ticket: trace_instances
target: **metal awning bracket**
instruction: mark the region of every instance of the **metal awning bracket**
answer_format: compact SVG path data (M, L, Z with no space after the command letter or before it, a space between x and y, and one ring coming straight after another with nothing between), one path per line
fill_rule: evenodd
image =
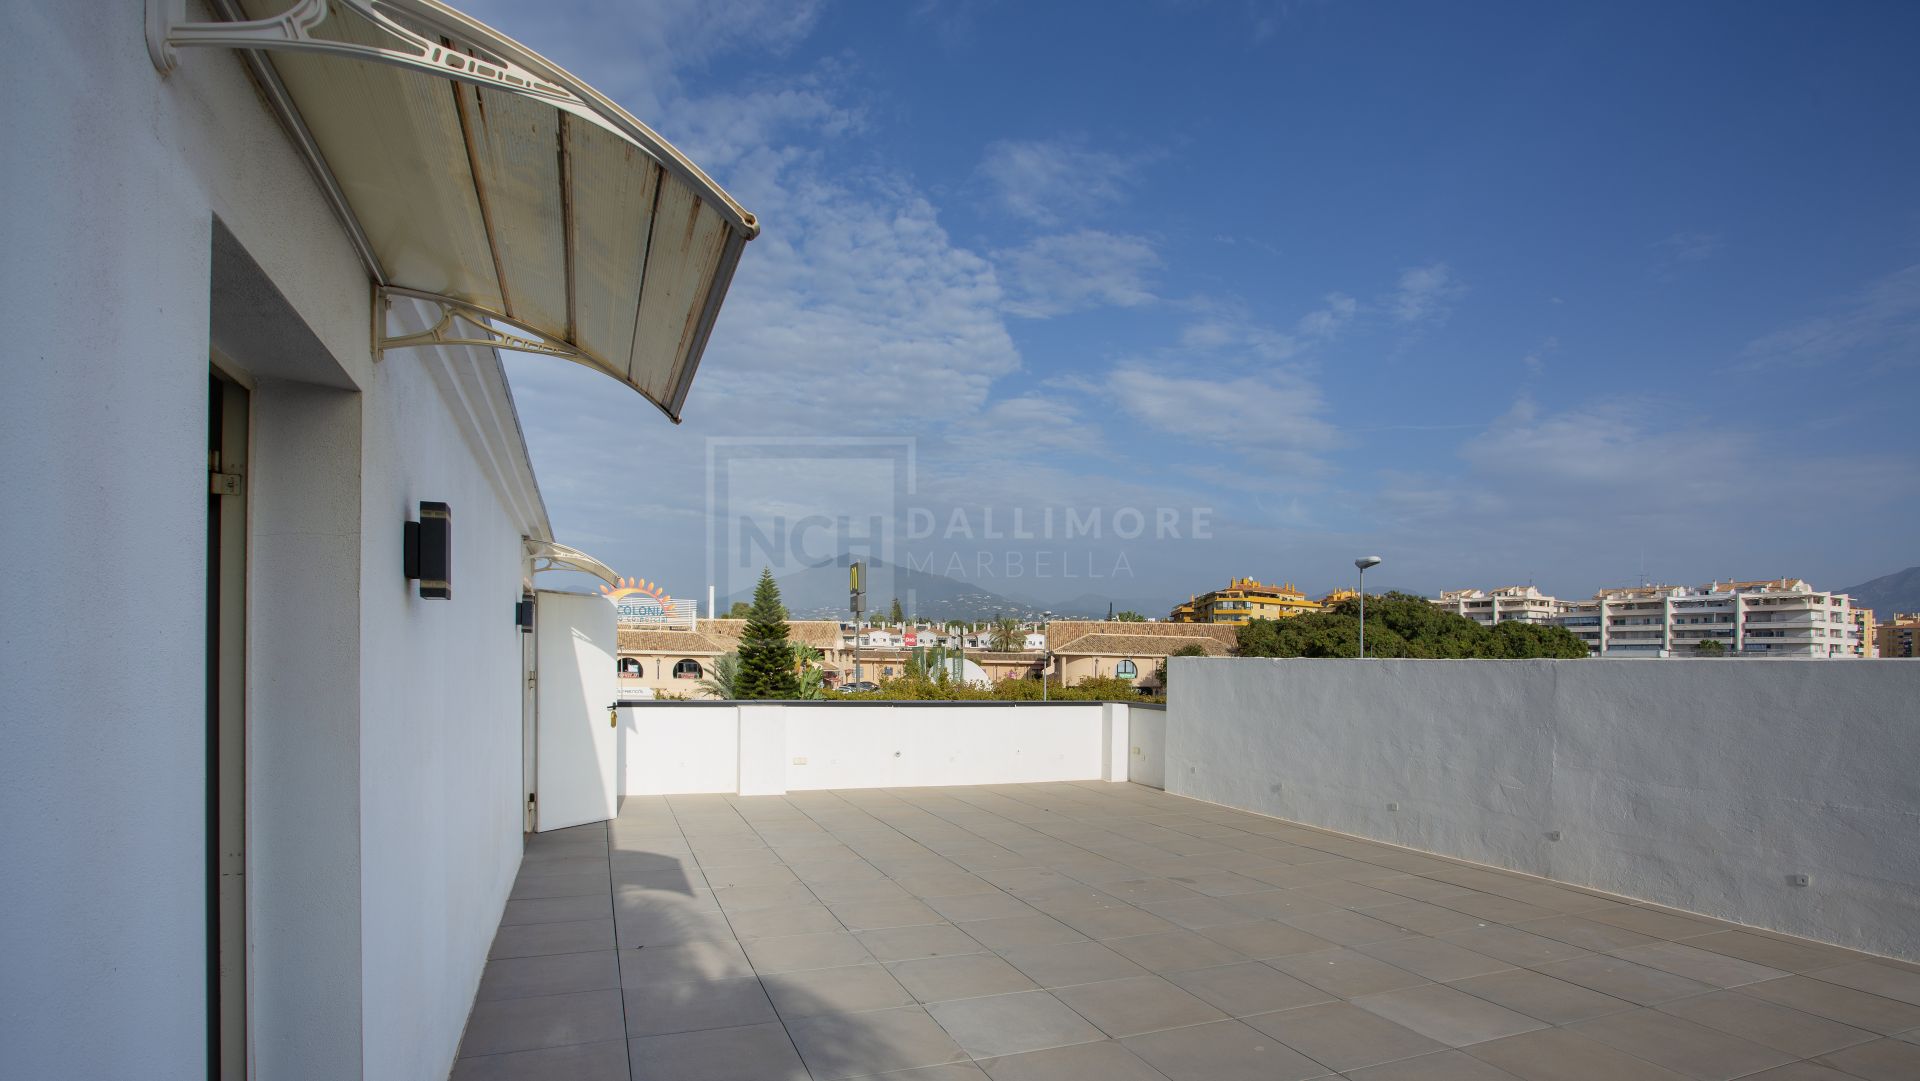
M531 573L559 570L579 571L599 578L610 586L617 587L621 584L618 576L604 563L582 551L554 541L523 537L523 549L531 566Z
M428 74L586 108L586 104L579 96L499 56L482 58L447 47L420 34L378 10L380 0L299 0L283 14L265 19L206 22L184 21L184 0L147 0L147 43L154 66L164 74L175 66L174 48L197 46L328 53L418 70ZM314 37L310 31L326 20L335 4L372 24L398 41L398 47L385 47Z
M373 308L373 353L377 362L388 349L430 346L473 346L552 356L595 367L592 358L580 350L522 325L501 313L440 295L397 287L376 287ZM439 318L431 327L414 333L393 335L387 329L387 316L393 297L404 297L425 302L439 309ZM521 333L508 333L499 326L507 326Z

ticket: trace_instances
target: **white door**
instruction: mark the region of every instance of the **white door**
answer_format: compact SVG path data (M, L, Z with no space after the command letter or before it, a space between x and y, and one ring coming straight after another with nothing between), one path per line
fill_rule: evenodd
M617 812L616 767L618 733L610 718L617 695L616 656L616 610L611 600L601 596L541 590L536 595L537 674L536 679L535 829L541 832L613 818Z

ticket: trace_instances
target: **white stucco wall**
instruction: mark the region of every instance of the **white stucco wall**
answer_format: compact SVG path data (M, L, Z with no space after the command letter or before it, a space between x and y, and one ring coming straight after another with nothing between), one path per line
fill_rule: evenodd
M1070 780L1126 780L1129 708L1122 704L1084 703L1049 705L980 702L961 704L704 704L660 702L622 706L622 795L730 792L761 794L818 789L1001 784Z
M738 792L739 764L739 718L737 708L729 704L677 709L623 706L620 713L618 756L621 795L732 793Z
M1664 904L1715 917L1907 959L1920 959L1920 723L1920 664L1836 664L1813 661L1373 661L1175 658L1177 692L1168 706L1167 791ZM1789 884L1796 873L1813 876L1806 888Z
M365 282L328 210L232 56L208 51L164 82L145 58L142 4L123 0L105 5L9 5L8 48L32 62L8 65L0 98L10 149L0 164L0 318L8 328L7 392L0 395L0 448L6 456L0 547L26 605L0 632L7 723L0 726L1 863L0 980L0 1076L205 1078L204 520L210 229L215 214L231 223L327 340L366 351ZM138 704L113 700L110 687L139 687Z
M397 1081L446 1075L522 853L521 634L513 619L521 584L520 525L509 516L489 475L470 452L431 373L431 356L395 352L380 364L368 393L363 496L360 786L364 1077ZM401 529L423 500L449 503L453 525L453 590L448 600L423 600L401 569Z
M229 50L183 50L179 69L163 79L148 62L139 0L9 8L9 47L34 61L8 67L0 103L11 152L0 157L0 312L9 330L8 392L0 397L0 449L6 456L0 547L27 604L0 629L0 688L9 706L0 733L0 913L0 1077L205 1078L205 452L214 220L224 223L296 315L302 340L232 358L256 383L249 620L253 1049L258 1077L443 1077L519 854L519 652L510 617L525 506L510 515L415 358L400 353L376 368L368 349L368 280L308 173ZM455 509L455 597L421 602L400 575L400 523L417 499L447 500ZM138 687L137 703L114 700L113 687Z

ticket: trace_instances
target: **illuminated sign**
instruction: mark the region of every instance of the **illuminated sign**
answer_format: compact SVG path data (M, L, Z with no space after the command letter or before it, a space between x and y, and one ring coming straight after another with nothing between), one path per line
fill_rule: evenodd
M619 579L619 589L602 585L601 592L616 604L618 622L623 623L654 623L668 621L673 612L673 601L658 584L650 583L643 579Z

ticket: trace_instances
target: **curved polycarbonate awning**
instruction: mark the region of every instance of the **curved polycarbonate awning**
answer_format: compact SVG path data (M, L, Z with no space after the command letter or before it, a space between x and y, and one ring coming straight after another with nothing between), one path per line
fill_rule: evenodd
M533 561L533 573L555 570L574 570L592 575L617 588L620 584L619 576L608 566L586 553L558 542L529 538L524 541L524 548L529 559Z
M434 301L443 307L438 325L420 333L392 336L376 304L375 349L450 343L479 344L560 356L602 371L642 394L677 421L744 244L758 234L758 222L686 157L598 92L509 38L433 0L211 0L222 21L190 24L181 17L183 0L149 0L148 36L156 65L168 71L176 46L220 46L241 49L338 210L376 285L386 293Z

